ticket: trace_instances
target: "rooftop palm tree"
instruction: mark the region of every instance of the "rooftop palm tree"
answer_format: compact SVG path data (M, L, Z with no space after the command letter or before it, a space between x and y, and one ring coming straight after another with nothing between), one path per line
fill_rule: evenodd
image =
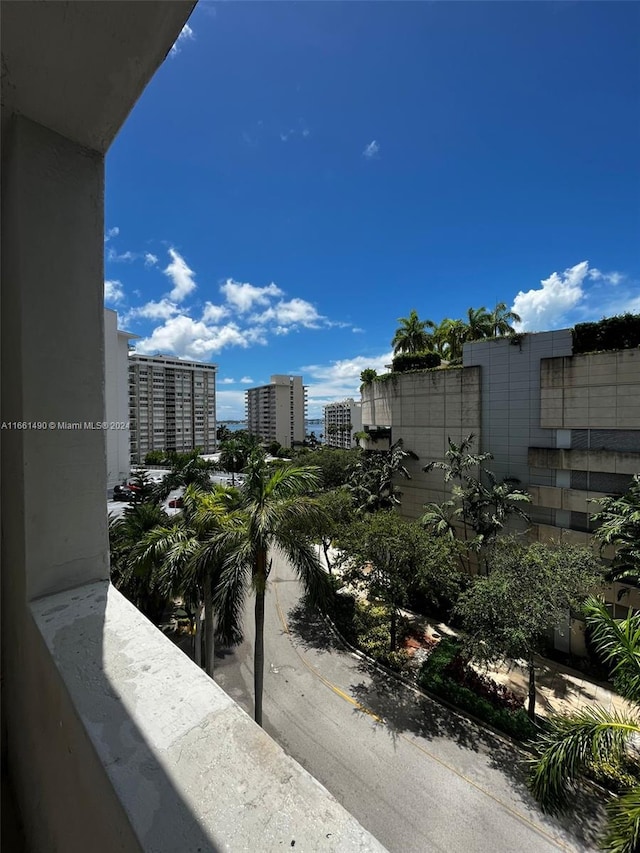
M622 759L629 756L628 748L632 740L640 735L640 613L623 620L614 620L602 602L592 598L586 603L587 623L592 627L594 643L607 662L612 665L618 690L636 706L636 713L623 713L596 706L589 706L570 716L554 716L549 719L549 728L534 743L540 754L533 762L531 786L534 795L547 812L561 811L568 803L568 791L581 770L605 761L619 766ZM631 768L635 770L624 789L607 804L608 821L603 843L604 848L612 853L636 853L640 848L640 769L636 754L631 760Z
M495 337L505 336L516 333L511 323L521 323L521 317L515 312L508 310L505 302L496 303L495 309L489 314L491 326L491 335Z
M436 344L437 352L449 362L461 361L463 353L463 345L466 339L467 327L461 319L453 320L445 317L435 329L433 337Z
M482 307L475 309L471 307L467 310L466 329L464 333L464 341L479 341L491 336L492 332L492 316L483 305Z
M394 349L394 354L403 353L414 353L421 352L430 348L431 340L431 336L427 330L436 328L435 324L430 320L421 320L415 310L411 310L409 317L398 318L398 321L401 325L396 331L391 343Z
M262 726L264 663L264 617L266 588L271 567L270 550L278 547L291 563L310 598L321 603L329 593L328 581L311 541L299 531L321 526L323 514L319 502L308 493L320 489L319 468L288 465L272 469L267 464L263 453L257 450L251 454L245 470L239 526L221 534L217 542L225 549L226 557L214 597L221 633L226 636L240 621L245 600L251 590L255 595L254 698L255 706L255 721Z

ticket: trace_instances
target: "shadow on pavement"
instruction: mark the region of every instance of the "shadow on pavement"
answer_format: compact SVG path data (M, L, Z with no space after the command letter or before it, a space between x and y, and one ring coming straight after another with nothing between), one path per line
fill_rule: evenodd
M381 718L388 736L395 742L401 737L419 737L430 742L444 737L462 748L487 755L490 766L500 771L509 781L513 790L521 801L522 807L533 816L540 814L540 810L528 791L526 782L528 774L527 758L515 745L476 724L435 701L416 693L366 660L360 659L355 668L364 676L362 680L350 685L350 693L364 708L354 710L354 714L365 714L365 709ZM602 794L585 785L576 789L572 801L572 810L569 814L545 818L549 828L566 833L586 848L597 849L597 839L602 830L604 813L602 802ZM288 612L289 631L304 648L326 653L344 653L348 651L316 610L302 601Z

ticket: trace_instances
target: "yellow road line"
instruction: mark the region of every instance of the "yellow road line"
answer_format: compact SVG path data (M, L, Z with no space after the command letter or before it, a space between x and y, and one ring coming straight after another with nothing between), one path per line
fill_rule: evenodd
M448 770L499 805L519 821L527 825L562 850L571 851L570 847L490 792L459 771L453 766L444 761L413 739L400 732L395 732L400 738L420 751L444 768ZM384 724L384 720L372 711L354 699L319 673L306 659L292 641L292 646L296 654L306 668L324 684L336 694L361 711L373 718L376 722ZM286 634L292 637L287 621L280 604L277 584L274 583L276 609Z

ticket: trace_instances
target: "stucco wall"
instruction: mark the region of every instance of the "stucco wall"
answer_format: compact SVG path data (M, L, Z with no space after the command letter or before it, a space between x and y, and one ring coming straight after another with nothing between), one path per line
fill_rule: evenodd
M402 437L406 448L418 454L419 461L407 460L406 465L413 479L407 480L399 477L397 483L403 494L400 511L404 517L417 518L423 514L424 503L445 501L449 494L449 488L444 484L442 472L436 471L426 474L420 469L429 461L442 460L448 446L448 437L457 442L470 433L479 434L481 406L480 389L480 370L476 368L441 369L401 374L383 382L375 381L362 390L363 425L391 426L393 443ZM366 420L375 416L376 420Z
M548 428L587 429L638 429L640 425L640 350L628 350L613 352L575 355L571 357L542 359L541 368L541 425Z

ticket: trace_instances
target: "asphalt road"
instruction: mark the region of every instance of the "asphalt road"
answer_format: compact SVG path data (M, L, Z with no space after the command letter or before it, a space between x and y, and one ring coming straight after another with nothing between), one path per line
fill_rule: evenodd
M315 613L306 611L300 601L300 588L287 564L275 555L266 607L264 721L266 731L312 774L392 853L432 853L465 851L498 853L596 850L598 807L583 796L576 804L573 817L560 822L541 814L525 788L524 755L516 748L372 669L357 657L342 648ZM233 651L217 650L215 679L249 714L253 714L253 615L251 606L247 611L245 643Z

